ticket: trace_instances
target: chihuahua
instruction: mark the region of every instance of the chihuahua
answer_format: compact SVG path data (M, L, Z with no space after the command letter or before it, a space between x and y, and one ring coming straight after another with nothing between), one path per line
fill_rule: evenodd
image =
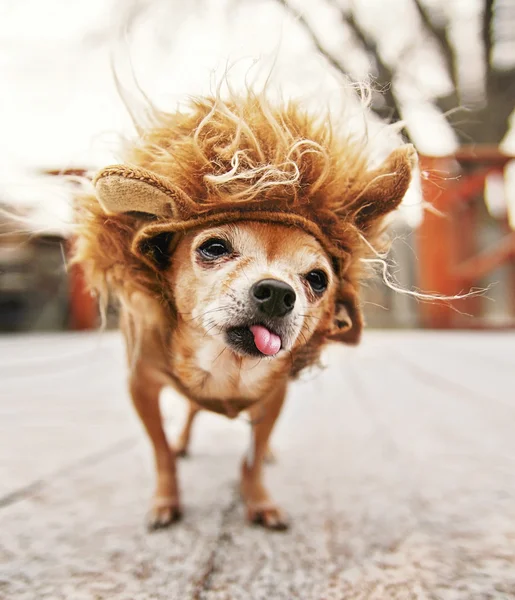
M179 519L182 508L176 469L176 457L187 452L193 420L201 408L233 418L245 410L252 421L251 449L242 463L240 490L249 520L275 530L287 527L287 516L274 502L263 482L263 466L272 429L284 403L289 381L305 368L317 363L323 347L330 341L357 344L363 324L359 303L363 258L384 245L384 218L399 205L409 185L417 155L411 145L398 146L378 168L369 169L366 141L345 132L345 123L335 123L329 116L310 114L300 102L274 103L263 94L249 92L243 96L197 98L175 113L155 113L155 120L127 150L122 164L104 168L94 179L95 193L81 195L78 202L78 232L75 257L83 266L88 284L105 300L112 293L120 302L120 321L130 367L129 387L133 403L151 442L155 461L157 484L149 519L150 529L165 527ZM163 386L172 386L190 402L187 420L176 447L171 446L165 433L158 399Z

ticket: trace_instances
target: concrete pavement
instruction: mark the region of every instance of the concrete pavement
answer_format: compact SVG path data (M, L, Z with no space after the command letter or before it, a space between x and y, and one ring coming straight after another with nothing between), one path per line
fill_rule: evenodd
M244 419L233 421L202 412L194 430L191 456L179 464L185 512L183 521L167 530L147 535L143 523L153 484L149 446L126 396L121 342L117 334L0 337L0 598L7 600L190 600L251 600L430 599L455 600L515 598L515 381L513 357L514 334L459 333L369 332L359 350L334 347L326 355L327 369L308 374L294 386L272 441L279 463L268 467L268 485L293 520L287 533L273 533L245 524L237 492L238 467L248 439L248 426ZM171 436L176 435L184 415L183 401L170 392L163 399Z

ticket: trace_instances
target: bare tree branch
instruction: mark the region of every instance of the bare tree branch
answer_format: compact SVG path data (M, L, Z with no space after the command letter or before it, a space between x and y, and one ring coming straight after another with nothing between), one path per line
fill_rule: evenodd
M340 10L342 21L346 22L352 31L356 39L367 52L369 54L374 57L376 67L377 71L376 80L379 86L388 111L374 109L384 118L394 121L402 120L399 106L392 89L392 83L396 74L385 62L382 58L375 42L366 35L357 22L353 13L346 13L342 10ZM383 114L386 112L390 114Z
M493 11L495 0L485 0L482 24L482 35L487 76L489 76L491 68L491 58L493 43L493 33L492 29L493 25Z
M455 128L462 141L468 142L472 140L478 143L499 143L506 131L508 118L513 109L513 99L515 92L515 78L512 72L501 72L494 69L488 63L486 87L488 101L487 105L469 110L460 129ZM326 0L339 10L342 24L349 28L353 35L355 42L375 60L376 84L383 87L383 100L391 110L390 115L385 115L385 107L373 101L371 109L382 118L386 116L396 120L400 118L400 108L391 87L397 73L397 66L388 64L382 59L376 43L363 29L352 12L345 11L336 0ZM440 25L421 0L412 0L429 37L435 41L441 51L446 67L454 85L454 92L444 97L435 99L435 103L445 114L454 110L459 104L459 94L455 53L447 35L448 28L446 24ZM289 14L293 16L311 38L315 47L333 67L345 76L350 77L343 60L324 46L324 40L313 29L307 18L287 0L277 0ZM485 6L482 37L484 41L485 55L489 58L495 41L493 28L495 0L484 0Z
M393 121L397 121L401 119L400 112L397 102L391 88L392 80L394 75L382 59L378 52L376 44L366 36L355 20L353 15L347 14L336 4L333 3L340 11L341 18L351 29L357 42L373 57L377 66L377 80L383 96L386 108L372 104L371 108L375 112L382 118L387 118ZM285 9L288 13L294 17L310 37L319 53L336 69L342 74L352 80L348 71L340 60L327 50L312 28L310 24L302 13L293 6L286 0L277 0Z
M277 0L286 10L304 29L311 39L317 50L336 70L345 75L348 76L345 68L341 62L325 49L303 14L285 0Z
M425 29L429 31L438 44L444 58L447 70L455 88L457 91L457 75L453 49L447 37L447 26L437 26L429 13L419 0L413 0L414 5L420 17Z

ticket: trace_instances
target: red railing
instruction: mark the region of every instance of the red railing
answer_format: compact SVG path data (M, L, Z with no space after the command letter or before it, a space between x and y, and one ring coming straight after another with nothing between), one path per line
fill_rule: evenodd
M96 300L89 291L85 281L82 267L78 264L74 264L69 267L68 276L68 327L72 330L90 330L95 328L98 323L98 304ZM85 177L88 171L84 168L74 168L70 169L62 169L46 170L42 172L47 175L58 176L72 176ZM67 252L70 255L73 244L73 240L65 240Z
M484 277L505 263L515 266L515 232L509 229L507 217L499 219L498 225L502 237L494 246L484 250L479 247L480 226L485 220L483 208L485 183L489 176L495 174L503 176L506 165L513 157L502 154L497 147L484 146L462 147L453 156L437 157L421 156L422 187L424 198L435 210L426 210L423 222L417 233L419 268L419 284L421 289L450 296L458 295L480 285ZM423 325L430 328L477 327L489 327L485 320L483 299L478 296L456 301L427 303L421 305L421 316ZM515 268L511 267L510 279L513 315L515 318Z

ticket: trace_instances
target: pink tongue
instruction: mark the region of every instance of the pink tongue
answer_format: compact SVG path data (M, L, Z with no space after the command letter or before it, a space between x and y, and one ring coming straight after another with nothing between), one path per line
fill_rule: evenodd
M251 326L250 329L254 336L254 341L257 348L262 354L270 356L277 354L281 347L281 338L264 327L260 325Z

